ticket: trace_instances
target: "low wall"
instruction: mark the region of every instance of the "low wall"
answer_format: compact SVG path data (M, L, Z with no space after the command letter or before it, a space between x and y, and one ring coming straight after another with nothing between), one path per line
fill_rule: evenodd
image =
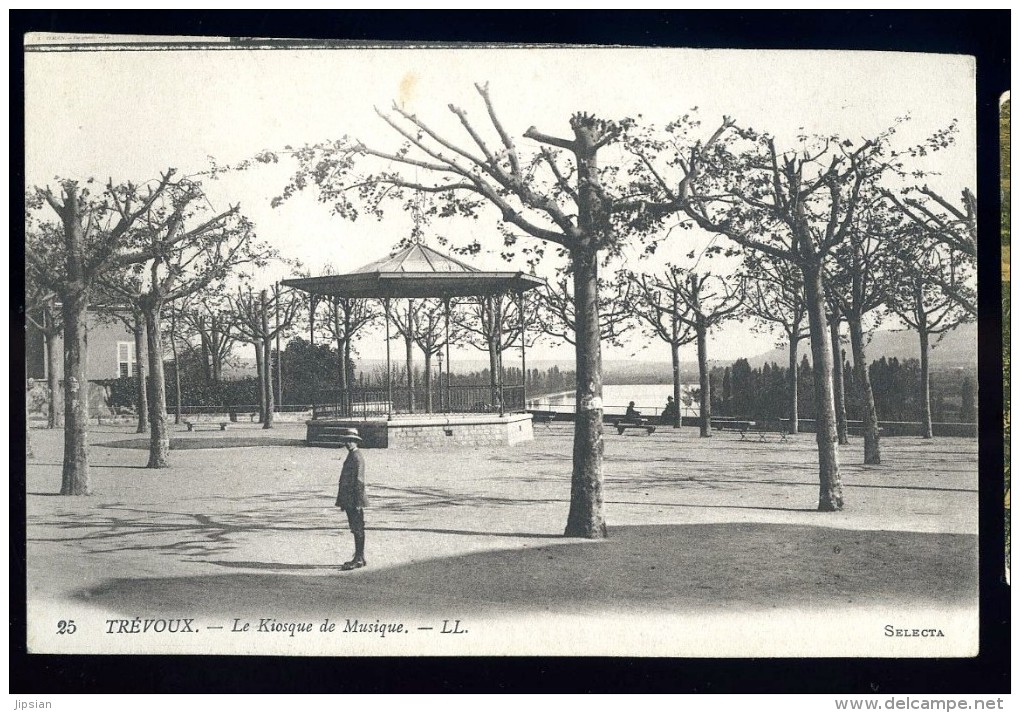
M447 447L489 447L510 446L533 439L532 415L525 413L500 416L492 414L440 415L395 417L391 420L323 419L308 421L307 442L319 441L328 438L329 429L339 427L356 428L363 440L362 447L369 448L419 449L435 449Z
M961 437L976 438L978 434L977 423L943 423L937 422L932 425L933 437ZM920 422L902 422L880 421L879 425L883 430L883 435L889 437L911 436L918 437L922 435ZM815 421L811 419L798 419L798 430L802 433L815 433ZM572 412L555 412L554 421L573 422L576 415ZM700 417L682 416L682 424L686 427L700 427ZM859 432L862 427L862 421L848 421L848 426L852 432ZM714 424L729 420L755 420L750 418L742 419L731 417L717 417L712 419ZM604 423L612 423L621 417L614 415L604 415L603 419ZM658 420L653 417L649 420L654 423Z

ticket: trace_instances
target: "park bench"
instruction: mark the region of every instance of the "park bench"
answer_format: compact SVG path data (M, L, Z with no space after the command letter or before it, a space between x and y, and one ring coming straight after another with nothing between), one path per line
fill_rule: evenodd
M713 419L713 425L715 429L723 431L740 431L743 439L744 435L743 434L749 429L753 422L740 420L733 420L717 421Z
M643 418L631 419L622 418L612 421L612 425L616 428L618 435L624 435L625 431L632 428L645 430L648 436L655 432L656 426L649 423L649 419L642 417Z
M189 432L197 429L203 427L213 428L218 427L220 431L225 431L229 422L221 421L186 420L184 422L186 425Z
M777 434L780 438L780 442L787 442L788 427L782 421L770 420L771 421L753 422L748 422L745 428L741 430L741 440L750 440L749 435L758 435L758 442L764 443L768 441L768 434Z
M240 416L246 416L249 418L249 422L253 423L258 416L259 415L257 410L249 411L251 410L231 410L229 413L229 418L230 422L238 422Z

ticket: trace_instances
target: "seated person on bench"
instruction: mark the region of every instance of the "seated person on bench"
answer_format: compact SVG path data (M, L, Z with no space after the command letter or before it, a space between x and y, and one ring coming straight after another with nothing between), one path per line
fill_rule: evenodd
M664 423L671 423L678 413L677 404L672 396L667 396L667 402L661 414L661 421Z
M641 422L641 413L635 409L635 401L630 401L625 413L624 420L630 422Z

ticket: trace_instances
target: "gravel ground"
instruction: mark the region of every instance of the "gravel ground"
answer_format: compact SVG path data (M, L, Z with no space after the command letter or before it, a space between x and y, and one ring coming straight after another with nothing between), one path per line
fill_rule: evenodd
M226 431L178 432L170 470L147 470L144 442L126 426L97 427L91 434L93 497L59 497L61 433L33 430L36 459L27 468L29 618L37 622L64 610L131 617L144 612L223 619L272 615L320 620L341 611L367 617L412 615L429 622L453 615L478 619L641 617L724 617L725 622L776 616L815 618L829 612L867 612L977 613L977 443L966 439L884 438L884 465L864 467L861 439L841 451L846 507L841 513L816 513L817 477L813 434L793 436L788 443L746 443L730 432L701 440L694 429L661 429L651 436L607 434L605 475L609 540L596 542L562 538L569 500L571 426L537 427L535 441L517 447L429 451L368 450L367 569L342 573L336 569L353 548L342 512L332 506L343 451L304 447L304 425L283 423L270 431L242 423ZM472 652L496 651L525 644L481 640ZM663 652L647 640L634 644L640 651ZM666 654L688 655L682 645ZM369 648L343 652L387 653ZM560 650L546 642L539 651Z

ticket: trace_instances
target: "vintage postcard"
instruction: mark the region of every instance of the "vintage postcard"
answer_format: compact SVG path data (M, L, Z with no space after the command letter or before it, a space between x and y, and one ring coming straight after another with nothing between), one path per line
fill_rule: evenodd
M979 649L975 61L967 56L912 53L565 47L409 46L219 38L36 35L25 37L27 505L27 634L30 653L348 656L971 657Z

